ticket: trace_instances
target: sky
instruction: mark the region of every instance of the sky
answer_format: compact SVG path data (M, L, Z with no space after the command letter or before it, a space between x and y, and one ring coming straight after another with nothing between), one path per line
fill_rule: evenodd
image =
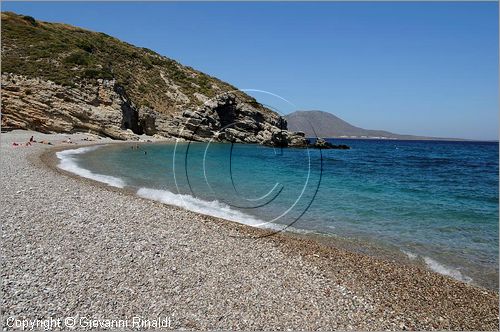
M66 23L109 34L134 45L147 48L230 83L241 89L246 89L260 101L284 114L297 110L320 110L332 113L354 125L368 129L381 129L403 134L493 140L498 139L499 110L498 61L498 2L321 2L309 3L287 2L185 2L47 2L3 2L1 11L12 11L46 21Z

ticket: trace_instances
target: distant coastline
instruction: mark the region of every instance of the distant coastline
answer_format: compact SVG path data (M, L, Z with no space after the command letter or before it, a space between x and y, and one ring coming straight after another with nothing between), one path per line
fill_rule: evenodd
M314 138L317 137L333 139L370 139L395 140L438 141L475 141L473 142L490 141L488 140L479 140L463 138L445 137L436 137L415 135L399 134L383 130L364 129L351 124L329 112L314 110L309 111L295 111L285 116L288 125L288 129L292 131L304 132L306 137ZM495 142L499 140L491 140Z
M425 141L448 142L469 142L482 143L480 142L489 143L499 143L499 140L479 140L473 139L451 138L417 138L413 139L395 138L371 137L321 137L327 140L372 140L395 141ZM308 137L308 139L313 140L316 138L314 137Z

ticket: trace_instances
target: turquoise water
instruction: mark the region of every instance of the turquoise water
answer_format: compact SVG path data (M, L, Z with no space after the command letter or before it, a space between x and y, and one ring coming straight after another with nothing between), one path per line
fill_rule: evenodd
M106 182L111 185L131 187L142 196L185 207L192 210L258 226L329 234L375 242L390 246L425 264L431 269L458 279L492 288L498 288L498 144L483 142L460 142L361 140L335 140L351 146L351 150L276 149L254 145L243 145L194 143L170 144L146 144L135 150L128 145L112 145L82 150L77 154L61 155L70 170L87 173L82 175Z

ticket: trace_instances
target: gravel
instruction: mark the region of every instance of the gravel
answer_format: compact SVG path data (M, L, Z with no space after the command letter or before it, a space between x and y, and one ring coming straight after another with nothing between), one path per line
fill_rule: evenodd
M171 320L167 329L296 330L396 330L409 329L498 330L498 293L462 283L415 266L400 265L321 244L311 239L288 234L257 238L263 231L136 197L129 192L75 177L55 168L54 148L49 145L37 143L29 147L13 147L12 142L25 142L31 137L52 142L55 149L70 146L61 142L70 136L76 144L90 143L80 139L91 136L85 134L49 135L25 131L15 131L1 135L1 188L0 199L2 227L1 255L2 263L2 322L5 328L14 319L40 320L73 317L78 322L112 319L130 320L135 317L152 320L167 317Z

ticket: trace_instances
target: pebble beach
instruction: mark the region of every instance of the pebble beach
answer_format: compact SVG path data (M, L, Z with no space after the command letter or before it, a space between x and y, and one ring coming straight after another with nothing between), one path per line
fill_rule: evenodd
M9 331L13 321L72 317L77 324L74 328L82 329L87 321L129 320L136 316L149 321L168 318L168 325L164 329L215 330L498 330L498 292L464 283L411 264L401 264L352 252L332 244L328 246L305 236L283 233L262 237L266 231L211 217L141 198L126 190L111 187L58 169L55 151L82 145L106 143L122 144L108 139L102 139L86 134L43 134L27 131L1 133L1 174L2 190L0 196L2 231L1 251L2 259L2 324ZM36 143L24 146L31 137L51 144ZM68 326L63 325L54 329L65 330ZM14 141L23 145L13 147Z

